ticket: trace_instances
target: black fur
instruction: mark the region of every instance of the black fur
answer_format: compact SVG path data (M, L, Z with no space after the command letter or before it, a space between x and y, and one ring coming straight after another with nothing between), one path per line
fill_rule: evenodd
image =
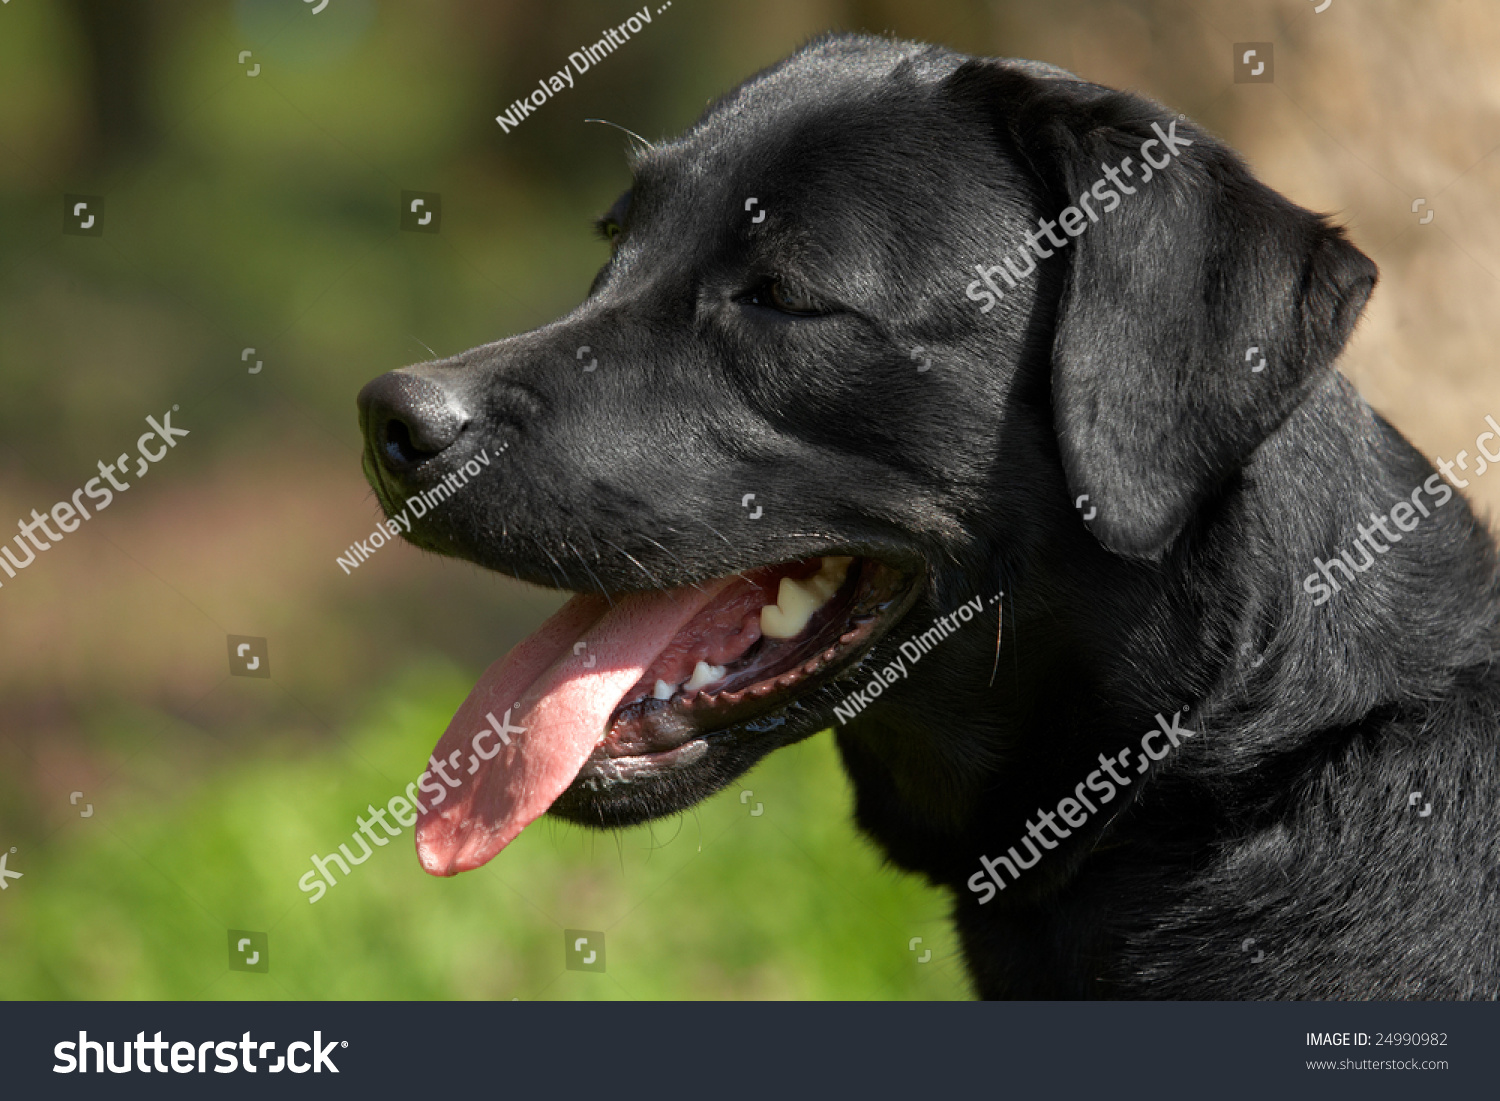
M683 138L635 154L634 185L607 223L617 248L582 306L548 327L378 380L361 401L371 442L366 469L389 508L487 446L498 472L412 533L418 544L549 586L611 592L672 586L777 561L835 552L877 556L920 579L915 606L839 684L804 695L774 721L713 736L706 759L606 796L570 790L555 811L607 826L678 811L723 786L772 749L830 726L836 706L941 614L1004 589L999 665L994 606L952 636L835 736L857 794L857 820L898 865L948 889L977 993L1015 998L1492 998L1500 993L1500 887L1496 555L1488 533L1456 495L1321 604L1302 585L1315 563L1353 545L1360 525L1428 483L1434 469L1332 369L1375 282L1375 268L1336 228L1258 183L1230 149L1155 104L1032 63L966 58L941 49L859 36L819 40L719 101ZM969 883L980 863L1019 843L1039 808L1051 809L1113 754L1180 709L1189 737L983 906ZM983 313L968 289L976 278L1154 134L1152 122L1193 143ZM753 491L765 515L751 523L740 498ZM771 305L773 277L799 313ZM586 344L599 366L583 372L575 350Z

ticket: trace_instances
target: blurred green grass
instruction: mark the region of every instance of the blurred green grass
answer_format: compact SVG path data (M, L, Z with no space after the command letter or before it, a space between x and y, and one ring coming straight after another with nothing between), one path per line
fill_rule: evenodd
M418 866L407 829L313 902L296 887L314 852L325 856L350 839L368 804L382 805L414 775L472 681L450 665L423 665L404 674L333 740L280 737L272 730L203 773L203 734L140 711L116 714L94 736L133 754L91 819L73 818L10 863L25 873L0 900L0 995L6 998L187 999L379 999L954 998L966 995L942 895L887 867L852 825L849 787L828 732L772 755L741 782L679 818L609 834L543 819L485 868L446 881L429 877ZM229 971L226 931L233 928L270 932L270 974ZM599 974L564 969L564 928L605 931L607 972Z

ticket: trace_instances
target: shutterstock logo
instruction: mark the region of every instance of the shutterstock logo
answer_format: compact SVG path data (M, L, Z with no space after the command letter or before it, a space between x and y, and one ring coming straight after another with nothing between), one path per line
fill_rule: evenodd
M321 1031L314 1031L311 1042L297 1040L287 1045L284 1055L276 1056L274 1064L269 1061L278 1045L276 1041L255 1042L249 1030L238 1040L194 1042L163 1040L159 1030L149 1042L140 1031L134 1041L120 1041L120 1063L115 1060L116 1041L89 1040L87 1031L79 1031L77 1040L61 1041L54 1046L54 1074L89 1073L91 1062L96 1073L126 1074L133 1071L182 1074L207 1073L210 1053L216 1058L212 1072L226 1075L241 1070L251 1074L263 1069L270 1073L341 1073L330 1057L335 1048L348 1048L348 1040L323 1043Z
M1160 713L1155 714L1157 725L1140 738L1138 755L1130 745L1111 756L1101 753L1098 758L1100 767L1076 785L1072 795L1061 799L1052 811L1038 809L1020 842L998 857L980 856L981 870L974 873L967 882L969 889L980 897L977 904L985 905L1008 886L1004 872L1009 872L1010 883L1017 882L1021 872L1035 866L1047 850L1054 850L1077 829L1084 827L1092 816L1132 783L1134 777L1146 774L1154 763L1162 760L1199 732L1180 724L1188 708L1184 707L1168 719ZM1030 856L1029 862L1021 853L1022 847ZM1091 793L1098 800L1099 806L1090 798Z

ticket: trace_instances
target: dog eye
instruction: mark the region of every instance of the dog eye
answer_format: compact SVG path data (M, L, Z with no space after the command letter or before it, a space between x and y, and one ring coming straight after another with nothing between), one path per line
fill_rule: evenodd
M806 295L793 289L781 278L773 278L766 283L762 289L751 295L749 301L754 304L768 307L793 316L815 316L826 312L818 303Z
M612 218L606 216L598 220L595 224L595 228L597 235L608 243L612 251L618 247L620 237L622 233L622 226Z

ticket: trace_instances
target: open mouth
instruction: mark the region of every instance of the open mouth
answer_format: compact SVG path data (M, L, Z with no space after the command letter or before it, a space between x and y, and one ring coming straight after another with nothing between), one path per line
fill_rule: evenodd
M788 708L859 660L915 597L913 578L872 557L824 556L767 566L670 590L621 595L579 594L484 674L440 740L421 783L417 846L422 865L432 874L449 875L485 864L564 794L571 805L621 785L635 785L694 765L709 755L716 742L755 737L781 724Z
M670 751L689 740L682 735L747 720L777 709L789 695L800 695L823 671L834 669L873 632L881 610L894 595L898 575L874 560L845 557L824 557L759 569L736 577L669 643L614 711L599 749L611 759Z

